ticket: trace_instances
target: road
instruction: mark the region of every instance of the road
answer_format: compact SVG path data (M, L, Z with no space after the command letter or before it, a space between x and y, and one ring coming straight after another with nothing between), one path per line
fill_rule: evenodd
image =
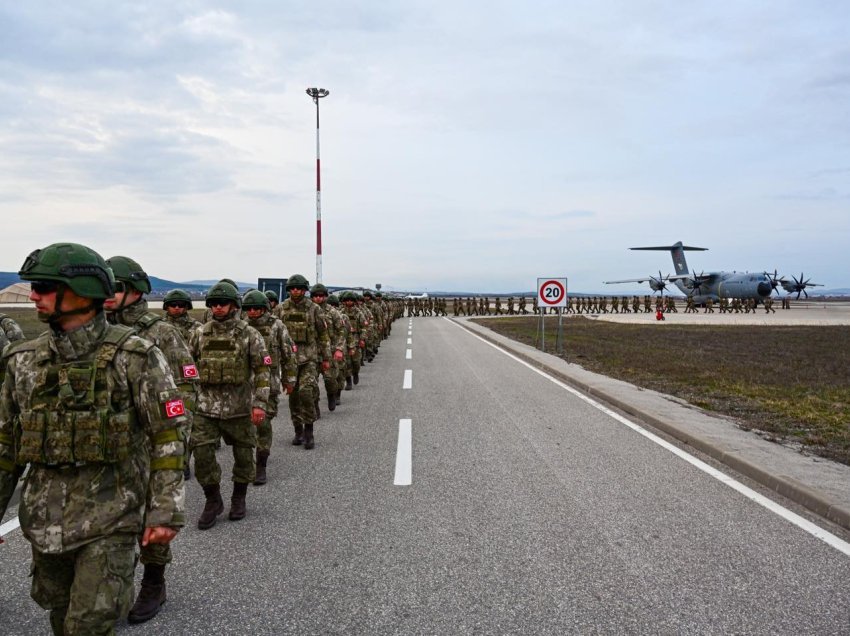
M847 633L850 628L850 545L829 545L593 405L475 336L453 321L435 317L398 320L375 362L365 366L356 390L343 393L343 404L318 422L315 451L290 446L288 417L279 418L267 485L249 490L247 519L231 523L224 515L213 529L201 532L194 525L203 506L202 491L194 479L186 486L190 521L175 543L175 561L167 571L169 601L159 616L142 626L119 625L119 633L226 634L395 634L736 633L759 634ZM0 549L0 633L48 634L47 616L28 597L28 545L17 530ZM398 431L410 422L412 454L408 465ZM228 448L218 454L229 468Z

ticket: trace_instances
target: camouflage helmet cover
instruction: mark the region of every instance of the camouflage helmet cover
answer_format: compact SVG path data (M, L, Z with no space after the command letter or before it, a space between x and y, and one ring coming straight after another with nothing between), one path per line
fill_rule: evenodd
M148 276L137 262L128 257L122 256L114 256L106 260L107 265L112 269L115 279L121 281L135 289L143 294L150 293L152 289L150 281Z
M74 243L54 243L42 249L33 251L27 258L18 274L23 281L52 281L64 283L78 296L95 299L108 299L114 296L114 275L104 259L95 251L83 245Z
M235 286L225 282L219 282L212 286L207 293L205 305L209 308L212 300L225 300L233 302L237 307L241 307L241 299Z
M181 289L174 289L167 292L163 299L163 310L169 303L178 301L188 303L188 308L191 309L193 308L191 296L185 291Z

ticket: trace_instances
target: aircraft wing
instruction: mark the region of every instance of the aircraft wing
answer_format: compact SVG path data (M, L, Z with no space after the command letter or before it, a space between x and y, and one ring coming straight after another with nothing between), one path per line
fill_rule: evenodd
M647 282L655 278L651 276L641 278L612 281L604 281L604 284L611 284L632 283L642 283Z

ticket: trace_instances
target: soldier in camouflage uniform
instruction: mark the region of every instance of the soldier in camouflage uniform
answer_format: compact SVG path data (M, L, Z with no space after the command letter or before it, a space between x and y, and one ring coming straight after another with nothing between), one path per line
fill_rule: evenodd
M0 313L0 354L8 344L24 339L24 335L19 325L11 318L4 314ZM0 384L1 386L5 375L5 363L0 359Z
M192 334L190 348L198 366L200 382L191 444L195 457L196 476L205 493L206 503L198 522L198 529L205 530L213 527L224 508L220 490L221 470L215 455L215 445L220 438L233 449L234 464L232 478L234 483L229 520L239 520L245 517L247 486L255 480L256 427L262 424L269 410L270 368L272 361L261 335L238 316L241 299L235 287L227 283L217 283L207 292L206 305L212 310L213 318Z
M355 336L351 321L341 305L339 297L335 295L330 295L327 300L327 304L334 308L340 315L345 335L345 345L341 384L344 382L344 390L353 390L353 359L355 355L359 350L358 344L358 338Z
M322 283L313 285L310 289L310 299L319 309L326 325L333 359L328 370L323 373L329 411L334 411L341 398L341 392L345 382L345 352L347 348L347 333L341 314L338 310L327 304L328 290Z
M166 357L175 383L186 406L184 440L188 440L191 433L191 412L194 407L198 372L187 345L177 328L166 322L162 316L149 311L145 295L151 291L149 278L142 268L136 261L124 256L113 256L105 262L111 268L116 281L114 297L106 300L104 304L108 321L113 324L123 325L132 328L137 335L154 344ZM129 613L128 620L133 623L144 622L155 616L166 599L166 588L164 574L166 565L173 560L169 544L152 544L141 548L140 562L144 565L144 573L139 595ZM184 479L188 477L188 454L184 458Z
M286 287L289 297L275 309L275 315L284 322L297 348L296 355L298 370L296 387L289 397L289 405L291 418L295 432L292 445L303 445L306 450L314 448L314 423L316 419L316 404L319 393L318 378L319 368L323 371L329 370L331 357L329 338L326 325L317 306L305 296L310 284L304 276L297 274L288 278Z
M193 318L188 313L193 307L191 297L188 293L180 289L175 289L167 292L163 300L163 309L165 312L165 320L179 331L185 342L189 342L191 332L200 327L201 323Z
M113 295L114 279L103 258L86 246L62 242L31 253L18 275L32 284L31 299L41 319L51 327L36 339L15 344L4 352L9 365L0 396L0 518L6 510L21 472L30 465L21 496L19 515L22 531L32 546L32 598L49 613L53 634L112 634L116 622L127 614L133 595L134 550L140 536L143 546L168 544L185 523L183 474L185 406L164 356L155 345L136 336L130 327L107 324L102 302Z
M361 366L361 357L366 345L366 335L368 328L367 319L362 311L356 306L356 297L355 292L347 291L342 293L341 298L343 307L342 311L348 318L350 323L351 337L350 345L351 374L346 383L346 389L350 389L353 382L354 386L359 383L359 373Z
M297 377L297 364L294 351L295 346L284 324L271 313L267 295L255 289L245 294L242 299L242 306L247 316L247 323L262 335L268 352L271 357L269 401L266 416L257 430L256 470L254 485L264 485L267 481L267 464L273 439L272 421L278 412L279 397L283 389L288 396L294 389Z
M274 290L268 290L264 292L269 302L269 311L273 311L275 307L279 304L279 296Z

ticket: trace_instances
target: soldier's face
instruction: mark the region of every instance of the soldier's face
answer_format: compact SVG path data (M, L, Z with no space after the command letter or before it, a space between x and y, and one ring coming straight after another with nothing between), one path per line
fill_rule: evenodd
M57 308L56 304L58 288L51 285L37 291L38 285L35 285L36 288L32 289L28 298L33 302L41 320L46 321L47 317L54 313L58 309L62 311L71 311L88 307L92 304L90 299L79 296L66 286L63 291L61 305ZM57 322L61 326L68 317L60 317Z
M116 288L115 295L111 298L106 300L104 304L105 311L114 311L119 308L129 305L139 299L143 295L138 290L130 288L129 289L122 284Z
M327 297L321 294L317 294L315 295L311 295L311 300L315 303L319 305L321 305L325 302Z
M305 294L305 290L302 288L293 288L288 291L293 300L298 301L303 298Z
M265 308L261 307L250 307L245 311L250 319L255 320L259 318L266 312Z
M166 307L166 311L169 316L173 318L178 318L184 316L188 311L188 304L180 302L176 302L174 303L169 303Z
M214 317L219 319L226 318L235 307L235 304L231 301L223 302L225 301L213 301L210 305L211 310Z

